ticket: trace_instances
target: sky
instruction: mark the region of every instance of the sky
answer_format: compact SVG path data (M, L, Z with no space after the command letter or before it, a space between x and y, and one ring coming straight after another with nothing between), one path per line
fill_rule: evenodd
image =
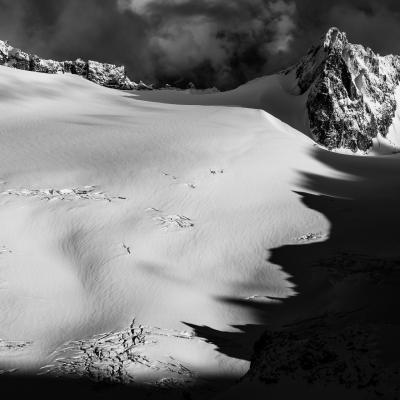
M218 0L0 0L0 40L7 40L14 46L43 57L60 60L81 58L125 65L132 80L163 84L168 83L182 87L193 81L197 87L217 87L222 90L233 88L256 77L276 72L297 62L307 51L331 26L336 26L347 33L351 42L364 44L381 54L400 53L400 2L396 0Z

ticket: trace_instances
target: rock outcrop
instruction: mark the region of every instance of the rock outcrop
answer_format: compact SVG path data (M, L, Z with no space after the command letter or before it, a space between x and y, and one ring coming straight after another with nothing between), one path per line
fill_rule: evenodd
M118 66L111 64L100 63L95 61L89 60L87 64L87 78L91 81L103 86L111 87L121 89L127 90L131 89L135 89L137 85L131 81L126 75L125 68L124 66Z
M19 49L13 47L6 42L0 41L0 65L3 65L14 68L29 71L54 74L59 73L69 73L79 75L97 84L107 87L123 90L152 90L152 86L142 82L136 83L130 80L126 73L124 66L117 66L113 64L103 63L90 60L86 61L80 58L73 61L56 61L43 59L36 55L27 53Z
M319 44L311 48L305 57L296 65L282 72L285 76L293 72L297 80L298 94L308 93L307 108L311 133L315 141L331 150L339 148L351 149L354 153L359 150L366 151L371 148L373 139L379 134L386 137L396 110L395 90L400 80L400 57L391 55L382 57L371 50L360 45L351 44L348 40L346 34L332 27L323 38Z

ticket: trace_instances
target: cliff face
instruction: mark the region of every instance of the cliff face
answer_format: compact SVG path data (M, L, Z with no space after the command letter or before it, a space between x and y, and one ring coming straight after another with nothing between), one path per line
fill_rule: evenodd
M142 83L138 84L132 81L126 76L125 67L112 64L98 62L90 60L86 61L79 58L74 61L58 61L42 59L36 55L26 53L19 49L13 47L6 42L0 41L0 64L14 68L30 71L53 74L60 73L70 73L82 76L93 82L103 86L124 90L139 89L151 89L151 87Z
M372 139L379 134L386 137L396 110L395 90L400 80L400 57L391 55L382 57L376 54L370 49L362 46L349 43L345 33L341 32L336 28L331 28L318 44L310 49L306 56L295 66L284 71L283 74L294 72L297 80L298 94L302 94L308 91L307 108L311 133L315 141L329 149L344 148L350 149L355 152L359 150L366 151L372 146Z

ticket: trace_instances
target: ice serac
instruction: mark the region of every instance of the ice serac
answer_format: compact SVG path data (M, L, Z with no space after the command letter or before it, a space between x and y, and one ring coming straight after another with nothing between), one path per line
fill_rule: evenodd
M152 89L151 85L147 85L142 82L138 84L130 80L127 76L124 66L117 66L113 64L103 63L91 60L87 61L79 58L74 61L56 61L43 59L36 55L27 53L17 48L15 48L6 42L0 41L0 65L4 65L10 67L30 71L53 74L60 73L69 73L81 76L97 84L108 87L124 90L130 90L134 89L141 90L145 89L148 90Z
M366 151L372 147L372 140L379 134L386 137L394 116L396 108L395 91L400 79L400 57L392 55L382 56L376 54L369 48L349 42L345 33L335 28L331 28L318 44L310 49L306 56L295 66L284 71L283 74L287 74L295 70L299 95L308 92L307 109L312 137L320 144L330 149L346 148L355 152L359 150Z

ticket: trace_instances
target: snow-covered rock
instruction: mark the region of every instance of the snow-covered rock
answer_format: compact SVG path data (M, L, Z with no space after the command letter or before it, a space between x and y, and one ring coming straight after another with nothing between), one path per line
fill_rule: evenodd
M7 41L5 42L0 40L0 62L1 64L5 64L7 62L9 50L10 47Z
M52 60L45 60L35 55L34 55L30 57L30 70L32 71L46 73L51 73L55 74L56 73L63 72L63 63L61 62L56 61Z
M86 77L87 77L88 69L88 63L82 59L80 58L79 58L74 61L71 62L71 68L70 72L74 74L80 75Z
M58 61L42 59L36 55L27 53L17 48L12 47L8 42L0 41L0 64L19 69L30 71L40 72L47 73L55 73L63 71L63 63Z
M137 89L138 85L130 80L126 75L125 68L124 66L117 66L113 64L104 63L100 63L95 61L89 60L88 63L88 73L87 78L92 81L98 84L103 86L126 90Z
M21 50L14 48L10 48L8 52L8 65L18 69L26 70L30 70L30 54L26 53Z
M153 87L151 83L150 85L145 83L144 83L141 79L137 85L136 83L136 89L139 90L153 90Z
M386 137L396 110L395 90L400 80L400 57L391 55L382 57L361 45L356 45L349 42L345 33L340 31L336 28L331 28L318 44L310 49L306 56L296 65L282 72L285 76L294 71L297 81L297 94L302 94L308 92L307 109L312 137L320 144L330 149L345 148L355 152L359 150L365 151L372 147L372 140L379 134Z

